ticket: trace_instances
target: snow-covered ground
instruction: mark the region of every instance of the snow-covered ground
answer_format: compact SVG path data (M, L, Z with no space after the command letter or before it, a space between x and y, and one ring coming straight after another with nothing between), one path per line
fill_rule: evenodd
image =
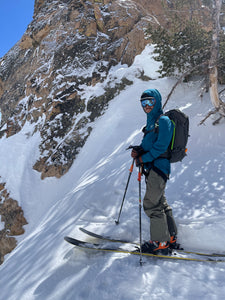
M26 233L18 238L18 246L13 252L5 257L5 262L0 267L0 299L9 300L77 300L81 299L90 300L116 299L120 300L191 299L223 299L225 294L225 263L216 264L189 262L173 262L162 260L144 259L144 266L139 266L139 257L122 254L99 253L88 251L82 251L65 242L63 238L67 235L90 241L94 240L78 230L80 225L98 233L103 233L119 238L124 238L139 241L138 185L136 168L132 174L119 225L115 225L128 176L131 163L130 152L125 150L130 144L139 144L142 137L141 128L145 123L146 117L138 102L141 94L146 88L157 88L165 98L174 83L173 79L158 79L156 71L157 63L150 58L151 47L147 47L131 67L119 66L113 70L117 77L125 76L134 81L133 85L129 87L111 102L106 113L96 121L94 130L68 173L60 179L52 178L40 180L40 174L31 168L39 154L37 148L39 141L38 132L28 139L27 135L31 130L31 125L27 124L20 133L7 139L0 139L0 172L1 180L7 182L6 187L22 206L29 224L25 226ZM211 107L208 94L200 101L199 96L199 82L180 85L168 103L166 109L178 107L190 116L190 137L188 147L188 155L182 162L173 165L171 177L167 185L166 196L173 209L179 232L178 237L183 246L188 249L221 251L225 253L225 241L224 237L225 219L225 122L212 127L212 119L208 119L205 125L197 126ZM142 213L142 231L143 239L149 239L149 219ZM144 70L146 75L151 77L152 81L142 81L134 76L140 70ZM145 185L143 177L142 182L142 195L144 195Z

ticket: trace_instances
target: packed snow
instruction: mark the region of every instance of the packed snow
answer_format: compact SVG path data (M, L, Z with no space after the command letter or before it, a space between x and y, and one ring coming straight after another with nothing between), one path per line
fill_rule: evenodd
M6 300L77 300L81 299L90 300L116 299L121 300L203 299L223 299L225 294L225 263L178 262L147 258L143 258L144 264L140 266L138 256L115 253L104 253L92 251L83 251L64 241L64 235L87 241L98 241L81 232L78 227L84 227L99 234L139 241L139 212L137 170L133 171L121 215L119 225L114 225L118 215L132 160L126 147L139 144L142 138L141 128L145 123L146 117L139 103L140 94L147 88L157 88L162 94L164 101L176 80L168 78L159 78L157 73L158 65L151 57L152 47L147 46L141 55L137 56L132 66L120 65L114 71L118 78L125 76L133 80L133 85L128 87L112 100L105 114L96 121L92 132L69 172L60 179L52 178L40 179L40 174L31 168L39 156L38 145L41 139L37 132L31 136L32 126L28 122L21 132L9 138L3 137L0 141L0 175L11 195L23 207L28 224L25 228L25 234L18 237L18 245L13 252L7 255L4 262L0 267L0 298ZM200 122L212 107L207 93L201 100L199 96L201 82L181 84L167 104L166 109L179 108L190 117L190 136L188 146L188 156L181 162L172 165L172 173L167 185L166 193L167 199L172 208L179 229L178 240L187 249L203 251L225 252L224 230L225 226L225 120L216 126L212 125L213 117L209 118L204 125L198 126ZM149 220L142 212L142 236L144 240L149 240ZM148 81L143 81L135 76L142 70L152 79ZM142 198L145 191L145 183L142 177Z

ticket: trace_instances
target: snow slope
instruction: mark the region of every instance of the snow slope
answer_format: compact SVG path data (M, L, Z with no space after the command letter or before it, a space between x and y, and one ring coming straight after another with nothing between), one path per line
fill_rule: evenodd
M62 179L48 178L42 181L39 173L33 170L32 166L38 154L37 146L40 138L37 133L28 139L27 135L32 129L28 123L20 133L7 139L0 139L0 177L8 183L6 187L22 206L29 224L25 227L26 233L18 238L18 247L5 258L5 262L0 267L0 299L9 300L73 300L80 299L91 300L116 299L121 300L152 299L220 299L224 297L225 264L174 262L146 259L144 265L140 267L138 257L121 254L106 254L79 250L64 241L63 237L67 235L90 241L95 240L78 231L81 225L90 230L118 237L139 241L138 204L138 185L136 168L132 174L119 225L115 225L129 172L131 161L130 152L125 150L131 144L139 144L142 137L141 128L145 123L146 117L139 104L140 94L147 88L157 88L165 98L174 82L172 79L158 79L156 71L158 64L151 59L151 47L147 47L139 57L138 55L132 67L119 66L112 71L119 77L125 76L135 82L111 102L106 113L96 121L95 127L69 172ZM215 127L211 125L212 119L207 120L204 126L197 125L211 107L207 94L202 101L198 98L200 82L193 84L184 84L178 88L165 109L178 107L190 116L190 135L188 156L181 163L173 164L171 177L167 185L166 195L172 207L178 226L180 242L187 248L199 250L209 250L225 252L224 232L225 228L225 121ZM149 219L142 213L142 231L143 239L149 239ZM147 82L134 77L142 70L153 79ZM142 195L144 195L145 185L143 177L142 182Z

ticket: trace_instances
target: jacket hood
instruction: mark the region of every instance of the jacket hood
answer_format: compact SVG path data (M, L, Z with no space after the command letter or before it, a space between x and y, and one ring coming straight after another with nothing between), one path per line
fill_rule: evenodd
M147 127L148 131L150 128L149 128L153 123L154 125L156 121L161 114L163 114L162 105L161 100L162 102L162 98L160 92L156 89L147 89L142 93L141 98L149 97L154 97L156 101L156 103L153 109L150 113L147 114Z

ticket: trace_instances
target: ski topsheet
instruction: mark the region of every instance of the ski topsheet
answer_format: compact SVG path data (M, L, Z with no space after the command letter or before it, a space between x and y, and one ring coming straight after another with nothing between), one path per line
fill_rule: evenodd
M122 239L115 239L110 237L97 234L88 230L84 228L80 227L79 229L86 234L93 237L103 240L111 242L120 243L131 244L139 246L139 243L133 242L128 240Z
M134 255L139 255L140 257L140 252L136 250L133 251L127 250L120 248L106 246L103 244L99 244L81 241L67 236L63 238L67 241L67 242L83 249L96 250L94 251L110 252L127 254ZM142 253L142 256L146 257L150 257L156 259L165 259L175 261L180 261L178 260L185 261L206 262L215 262L213 263L220 262L225 262L225 260L218 260L209 258L201 259L199 258L185 257L174 255L157 255L149 253Z
M131 244L139 246L139 243L134 242L123 239L116 239L106 236L97 234L88 230L84 228L80 227L79 229L83 232L88 235L96 238L99 239L115 243L118 243ZM188 254L192 254L202 256L221 257L225 257L225 252L224 254L214 253L205 253L193 251L187 251L183 249L175 249L176 252L180 252Z

